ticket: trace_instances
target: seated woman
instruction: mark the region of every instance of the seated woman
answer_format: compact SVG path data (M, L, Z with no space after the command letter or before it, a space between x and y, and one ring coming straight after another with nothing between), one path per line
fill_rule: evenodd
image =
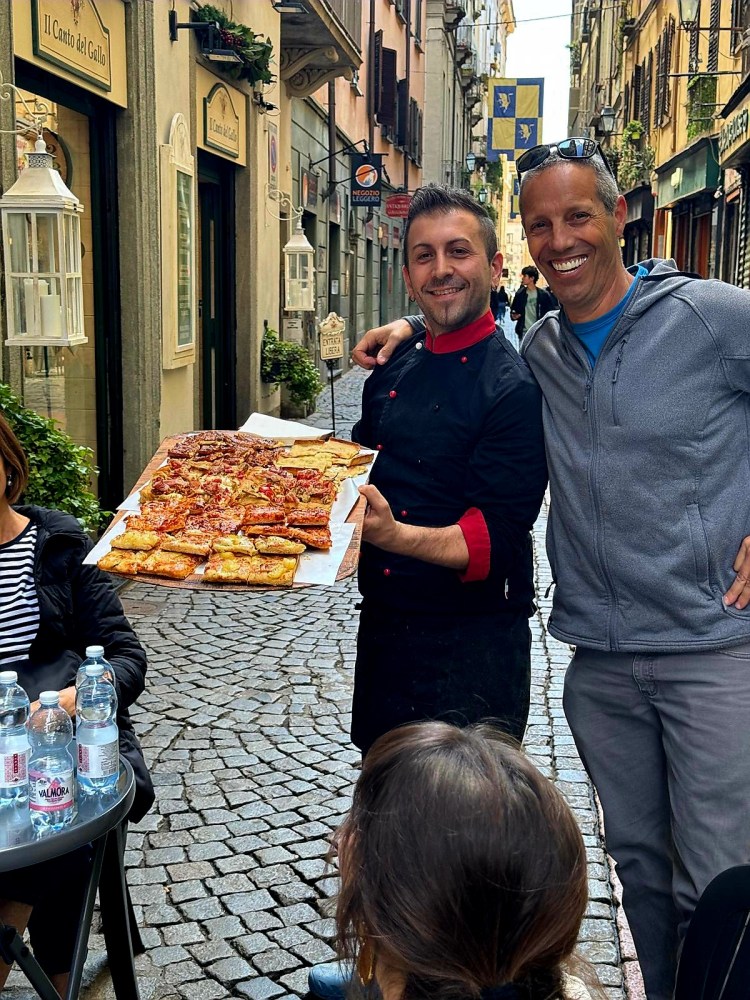
M61 690L60 705L73 716L75 712L75 677L88 645L101 644L112 667L117 694L120 752L135 769L136 795L129 819L139 821L155 800L152 783L127 711L145 687L146 656L107 577L95 567L81 564L92 544L74 517L58 511L32 506L12 506L24 492L28 478L28 464L22 446L4 418L0 414L0 670L14 670L33 703L41 690ZM0 920L22 931L28 925L35 956L62 996L66 988L91 856L89 848L65 856L64 863L54 861L0 875ZM11 969L0 961L0 990Z
M355 789L352 808L338 835L341 886L336 915L340 953L356 968L364 985L376 981L384 1000L580 1000L589 996L582 983L566 974L587 903L586 853L576 822L563 797L506 735L486 725L460 729L437 721L404 726L381 737L367 755Z

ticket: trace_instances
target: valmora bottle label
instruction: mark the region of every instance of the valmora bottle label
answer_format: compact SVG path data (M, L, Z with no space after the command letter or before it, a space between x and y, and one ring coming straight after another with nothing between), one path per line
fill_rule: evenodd
M7 754L0 754L0 787L5 788L12 788L21 784L25 784L28 779L28 772L27 767L28 763L29 750Z
M78 751L78 772L80 776L84 776L91 779L109 777L117 773L119 765L119 753L117 740L106 744L84 744L79 741L77 745Z
M51 776L35 771L29 772L30 786L29 803L30 809L43 812L51 812L67 808L73 805L74 797L74 776L72 770Z

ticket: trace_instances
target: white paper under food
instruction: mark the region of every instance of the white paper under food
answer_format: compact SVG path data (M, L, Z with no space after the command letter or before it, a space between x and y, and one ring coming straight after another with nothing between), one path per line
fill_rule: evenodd
M109 528L88 554L83 561L85 565L95 565L97 561L110 551L112 539L123 533L127 527L126 520L124 518Z
M324 429L312 427L293 421L284 420L264 414L254 412L238 430L280 440L292 441L302 439L317 439L332 434L331 429Z
M301 554L294 580L295 584L301 583L331 586L335 581L355 529L355 524L331 523L332 547L329 551L320 551L308 550Z

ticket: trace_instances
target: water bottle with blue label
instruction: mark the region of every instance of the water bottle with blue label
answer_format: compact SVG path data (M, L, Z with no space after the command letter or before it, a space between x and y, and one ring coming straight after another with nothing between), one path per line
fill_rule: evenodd
M31 716L28 725L28 735L31 746L31 755L29 761L29 808L32 823L37 831L58 830L72 822L76 814L74 763L68 748L72 735L72 721L67 712L59 706L59 691L44 691L39 696L40 706Z
M0 806L25 806L29 792L28 772L29 744L26 726L29 715L29 699L25 691L17 682L17 673L13 671L0 672Z
M116 721L117 707L117 697L114 687L104 675L104 665L100 662L88 664L85 669L85 678L77 691L76 702L77 779L80 793L90 795L106 792L116 787L119 771L119 739Z

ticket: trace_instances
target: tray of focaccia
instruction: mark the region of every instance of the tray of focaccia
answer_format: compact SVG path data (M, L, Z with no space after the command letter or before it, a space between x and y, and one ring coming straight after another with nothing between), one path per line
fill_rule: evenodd
M181 587L235 589L333 583L353 573L356 567L365 504L356 487L367 480L374 453L350 441L332 438L284 442L239 431L211 431L175 435L165 439L112 523L85 561L109 572L149 582Z

